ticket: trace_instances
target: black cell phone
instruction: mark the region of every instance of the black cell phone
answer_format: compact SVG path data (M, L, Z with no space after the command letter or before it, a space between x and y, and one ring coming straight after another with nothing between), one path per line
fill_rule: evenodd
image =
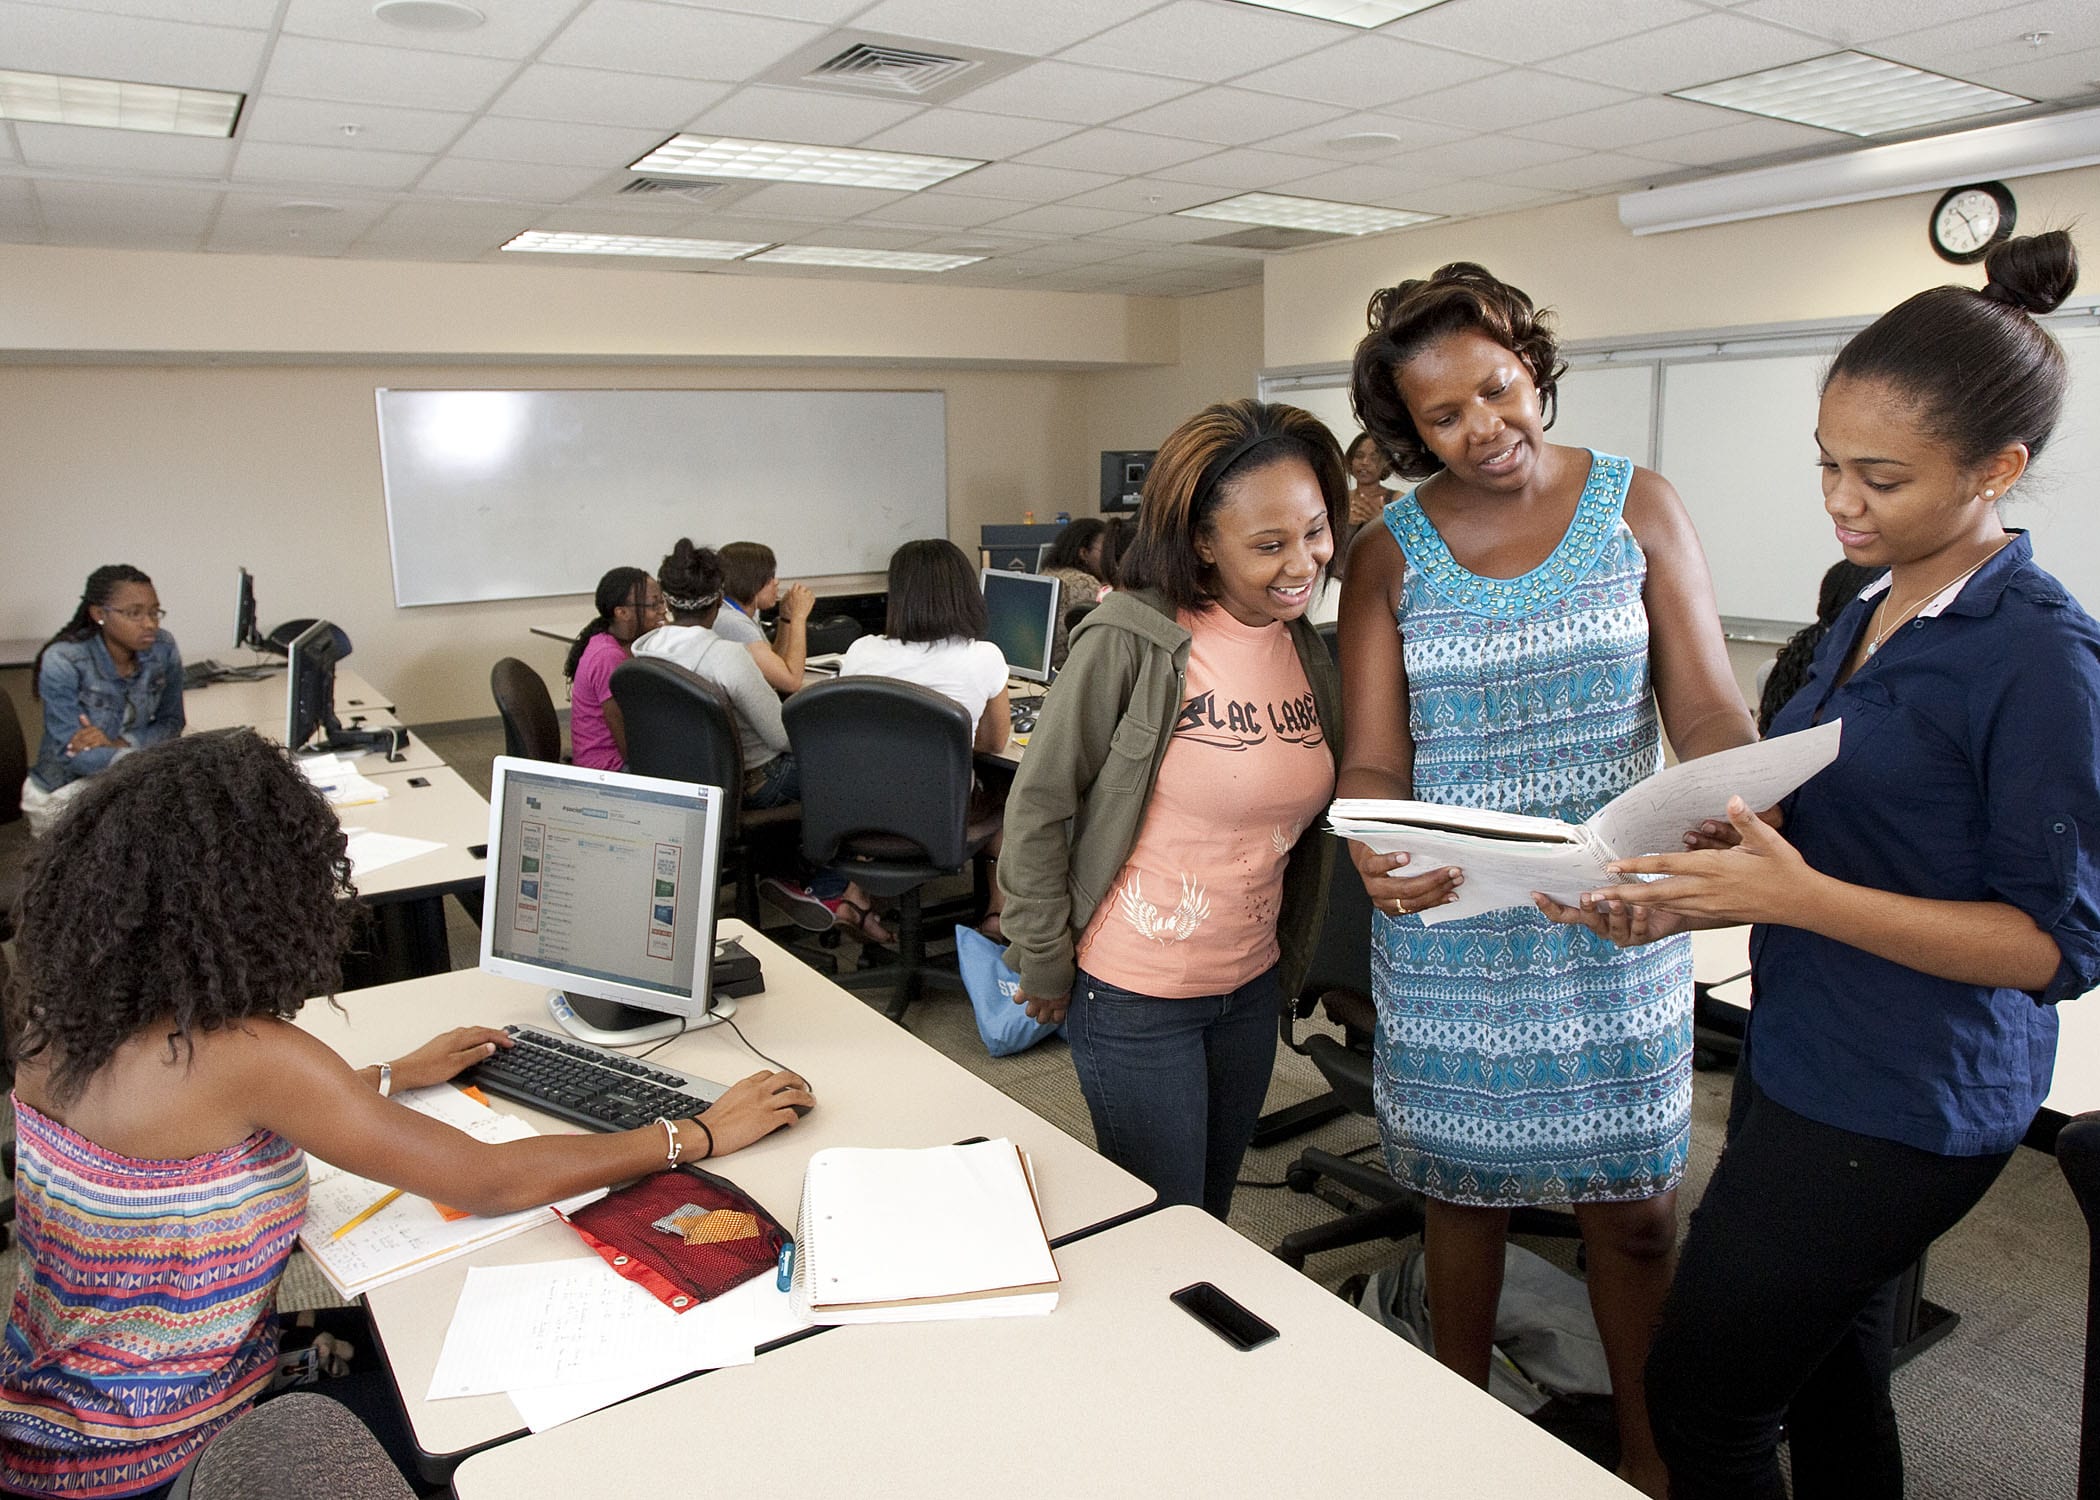
M478 859L487 859L488 845L483 843L468 846L467 851L471 857Z
M1278 1331L1211 1283L1200 1282L1171 1293L1171 1300L1238 1350L1248 1351L1277 1338Z
M407 785L416 788L427 788L431 784L428 778L419 776L407 778Z

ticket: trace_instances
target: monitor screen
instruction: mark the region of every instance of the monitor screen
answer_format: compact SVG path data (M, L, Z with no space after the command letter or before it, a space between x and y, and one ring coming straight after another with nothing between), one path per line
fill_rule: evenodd
M707 786L499 756L491 790L490 862L484 900L481 967L499 975L549 984L575 1000L614 1002L698 1021L708 1010L721 825L721 791Z
M331 622L318 620L301 633L287 647L287 720L285 743L295 753L303 750L325 726L332 733L339 727L334 721L334 671L339 655L337 631Z
M237 579L236 617L234 637L235 649L247 649L257 636L256 609L252 576L245 567L239 567Z
M1055 577L988 569L982 576L988 624L986 637L999 647L1013 676L1036 682L1049 682L1056 619L1061 597L1061 585Z

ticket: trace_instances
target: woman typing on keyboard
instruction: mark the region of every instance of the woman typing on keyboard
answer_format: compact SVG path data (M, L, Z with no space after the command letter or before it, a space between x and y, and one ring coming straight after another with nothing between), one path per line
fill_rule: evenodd
M653 1122L637 1130L484 1144L387 1098L390 1092L441 1083L509 1043L499 1030L459 1027L389 1064L357 1071L291 1022L309 996L333 990L353 911L344 835L333 812L279 750L248 731L184 738L125 758L97 777L31 859L22 905L17 968L6 1003L6 1040L15 1071L18 1231L26 1264L0 1347L0 1489L34 1495L160 1496L209 1436L269 1390L280 1361L275 1292L306 1210L306 1151L360 1175L484 1215L517 1210L747 1146L814 1103L799 1076L763 1071L736 1084L698 1119ZM413 1454L382 1369L320 1386L359 1413L399 1458Z

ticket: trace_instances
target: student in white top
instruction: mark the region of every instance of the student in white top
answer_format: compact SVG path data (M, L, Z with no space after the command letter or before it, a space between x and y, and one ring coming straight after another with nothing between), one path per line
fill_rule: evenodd
M974 749L988 753L1003 750L1012 732L1007 665L998 646L981 638L987 627L987 613L977 573L961 550L945 538L910 541L894 551L888 567L885 633L856 639L843 656L840 675L875 675L897 678L934 691L962 705L972 716ZM999 918L1004 896L994 881L982 930L996 940L1002 937ZM995 836L987 850L996 860L1001 840Z
M897 678L939 692L971 713L976 749L992 753L1004 748L1010 733L1011 713L1007 687L1008 667L998 646L982 638L988 623L978 576L961 550L945 538L910 541L896 550L888 565L885 633L856 639L844 654L840 675L877 675Z

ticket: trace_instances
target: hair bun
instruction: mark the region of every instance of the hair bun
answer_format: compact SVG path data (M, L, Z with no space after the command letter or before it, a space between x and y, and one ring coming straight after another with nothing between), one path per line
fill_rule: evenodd
M2078 282L2077 254L2069 233L2061 229L2038 235L2013 237L1992 248L1985 259L1987 280L1982 296L2037 316L2054 311L2071 295Z

